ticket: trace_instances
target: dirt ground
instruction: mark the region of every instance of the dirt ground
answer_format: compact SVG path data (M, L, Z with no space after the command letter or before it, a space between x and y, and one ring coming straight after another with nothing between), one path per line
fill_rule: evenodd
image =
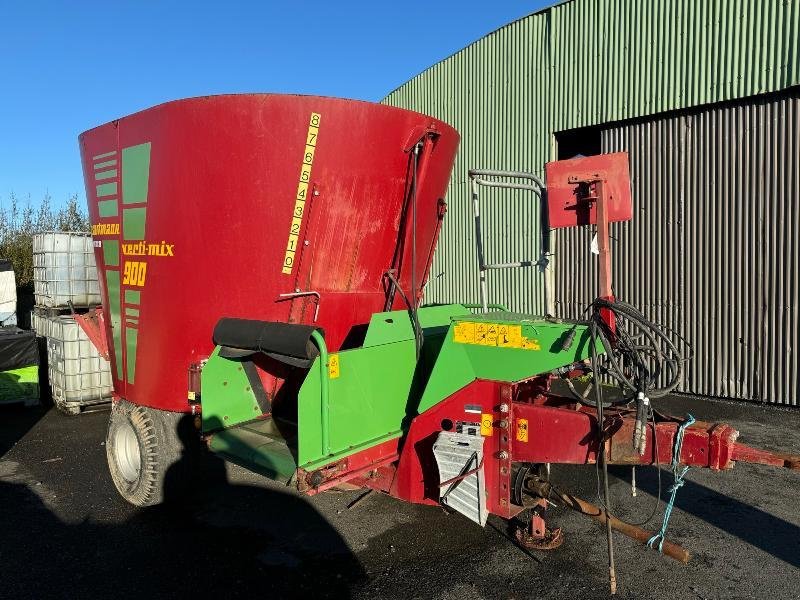
M378 494L369 495L352 508L347 508L362 492L330 493L307 499L233 465L212 464L199 481L193 499L180 507L136 509L119 498L107 473L104 444L107 410L69 418L54 410L0 407L0 598L152 598L192 596L283 598L539 598L607 598L605 538L601 527L583 516L553 508L550 522L566 531L565 544L557 551L526 554L508 541L508 524L493 517L485 529L440 508L408 505ZM800 598L800 473L752 465L740 465L724 474L692 469L679 493L668 536L692 551L692 562L684 566L617 534L616 539L619 598ZM690 411L699 419L728 421L742 432L740 440L755 446L800 453L800 411L679 397L659 402L658 409L680 415ZM628 469L613 469L612 496L619 515L633 520L650 512L657 488L654 469L638 469L639 497L631 498ZM595 468L561 468L552 473L559 486L592 501L595 497ZM660 527L661 510L650 528ZM672 477L664 472L665 489Z

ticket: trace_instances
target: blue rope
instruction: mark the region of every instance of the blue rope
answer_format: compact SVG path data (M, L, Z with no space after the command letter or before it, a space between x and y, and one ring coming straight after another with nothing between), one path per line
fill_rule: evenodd
M663 554L663 544L665 540L668 525L674 505L675 499L678 491L684 484L684 477L690 468L687 465L680 469L680 456L685 430L695 422L695 418L691 414L687 414L687 418L685 422L680 425L676 434L673 450L672 459L672 470L674 479L674 483L668 490L671 495L664 512L663 523L660 531L651 537L647 542L647 546L653 548L658 541L658 551Z

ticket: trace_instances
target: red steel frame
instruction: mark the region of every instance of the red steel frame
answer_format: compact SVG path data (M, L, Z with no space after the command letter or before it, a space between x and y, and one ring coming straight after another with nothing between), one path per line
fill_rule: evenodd
M345 482L375 489L412 503L435 505L439 504L439 484L432 448L438 433L459 423L480 423L481 414L492 414L492 433L484 438L484 468L488 512L510 519L523 509L512 502L512 463L594 464L597 460L601 428L594 409L548 393L549 376L511 384L478 379L414 419L406 436L361 452L313 473L301 473L301 490L314 494ZM680 463L689 466L723 470L732 468L737 460L800 470L800 456L774 453L749 447L737 442L738 432L728 424L698 422L686 428L680 452ZM682 420L658 414L655 424L648 424L646 453L642 456L632 447L635 411L622 408L607 408L602 426L608 465L671 465L676 433ZM517 433L527 429L527 440Z
M476 380L413 420L406 436L365 451L313 473L301 473L301 488L311 494L347 482L383 491L408 502L435 505L439 503L439 485L432 449L439 432L467 424L477 424L489 414L493 425L484 433L484 468L488 512L510 519L524 509L513 502L512 463L545 464L594 464L603 443L607 464L630 465L671 465L677 436L682 420L658 414L647 426L646 453L640 454L633 446L636 411L625 408L607 408L600 424L596 409L550 393L551 375L539 375L518 383ZM613 154L547 164L549 217L556 227L596 223L599 258L599 297L613 301L609 224L613 221L630 220L632 209L626 154ZM800 456L767 452L737 443L738 432L727 424L696 422L685 429L678 459L682 465L720 470L732 468L736 460L800 470ZM543 540L548 535L540 510L533 514L529 536ZM613 315L608 311L602 315L613 331ZM560 542L557 531L548 542L555 545Z

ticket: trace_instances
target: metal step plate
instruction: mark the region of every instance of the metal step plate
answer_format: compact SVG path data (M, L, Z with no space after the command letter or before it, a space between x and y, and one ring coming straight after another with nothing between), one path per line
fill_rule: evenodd
M483 527L489 515L486 506L486 496L484 472L482 465L483 457L483 437L452 432L441 431L432 449L439 469L439 481L444 482L461 476L480 467L477 471L461 479L440 488L440 501Z

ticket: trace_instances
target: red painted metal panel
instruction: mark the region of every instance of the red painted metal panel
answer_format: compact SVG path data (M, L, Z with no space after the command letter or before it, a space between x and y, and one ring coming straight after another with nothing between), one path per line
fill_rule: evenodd
M363 487L372 487L376 489L387 490L394 472L398 457L399 438L395 438L363 450L344 459L326 465L312 472L307 472L301 469L297 470L298 489L305 492L310 496L332 488L344 483L348 483Z
M510 472L510 459L504 459L500 451L511 443L509 427L509 414L501 412L501 405L505 403L510 407L509 385L497 382L477 380L414 419L403 443L400 460L390 492L393 496L414 503L437 505L439 500L438 473L432 449L438 435L443 429L455 429L461 423L480 424L484 415L490 415L492 423L491 435L484 436L483 465L487 495L487 507L490 513L511 517L521 509L511 505Z
M102 306L96 308L92 308L87 312L83 314L73 313L73 318L99 352L102 357L109 361L109 349L106 334L106 326Z
M513 419L512 458L515 462L584 464L596 462L597 442L596 416L586 412L554 407L515 402L513 408ZM515 432L522 430L523 422L528 435L524 438Z
M596 202L586 198L586 186L578 182L602 181L605 194L608 222L626 221L632 219L632 202L628 153L621 152L550 162L545 166L549 225L553 228L571 227L597 223Z
M443 212L443 200L460 136L442 121L410 111L363 102L316 97L269 95L234 95L189 99L167 103L87 131L80 138L83 166L100 272L117 272L122 282L116 314L105 277L100 278L116 392L139 404L177 411L187 411L187 367L208 356L213 348L211 332L221 316L310 323L315 313L311 297L280 301L279 295L300 290L320 293L319 321L331 350L337 350L355 325L367 323L371 313L385 309L384 271L395 267L406 294L411 294L411 228L407 219L414 155L409 149L420 136L424 144L419 157L417 195L417 288L421 291ZM293 221L309 141L315 142L302 219ZM283 273L292 227L298 234L291 273ZM130 147L147 148L150 169L133 160ZM131 276L133 263L147 263L145 276L139 269ZM311 123L315 114L320 117L313 141ZM144 221L144 235L137 235L137 219ZM119 244L118 264L114 264L114 243ZM276 378L270 391L276 392L282 381ZM401 308L402 300L396 294L394 308ZM142 247L127 246L142 241Z
M593 464L597 462L599 435L596 411L591 407L577 406L567 399L551 396L525 401L518 398L530 398L523 385L479 380L471 383L413 420L409 432L402 442L400 457L389 492L393 496L409 502L434 505L438 503L439 483L432 448L440 432L458 427L459 423L479 423L488 416L492 421L491 435L484 437L484 470L487 493L487 508L491 513L507 518L516 515L522 508L512 504L511 463ZM766 452L736 444L738 432L728 425L697 422L685 429L680 455L680 464L717 470L732 468L735 459L800 469L800 456ZM648 425L646 451L642 456L633 447L635 412L625 409L607 408L605 423L608 464L670 466L681 420L659 415L654 437L653 425ZM385 490L385 479L392 471L388 468L385 473L377 473L375 482L356 480L359 484Z
M582 407L576 410L573 404L566 402L561 406L534 404L514 402L513 409L515 431L519 428L520 419L525 419L528 436L523 442L515 435L512 447L512 460L516 462L578 464L591 464L597 462L598 444L597 414L592 408ZM608 464L670 464L679 425L678 421L663 421L656 424L656 439L654 440L652 426L648 424L646 450L642 456L633 447L635 416L632 412L613 409L606 409L606 424ZM707 467L718 470L732 468L731 455L738 433L728 425L697 422L686 429L681 449L680 460L682 464L698 467Z

